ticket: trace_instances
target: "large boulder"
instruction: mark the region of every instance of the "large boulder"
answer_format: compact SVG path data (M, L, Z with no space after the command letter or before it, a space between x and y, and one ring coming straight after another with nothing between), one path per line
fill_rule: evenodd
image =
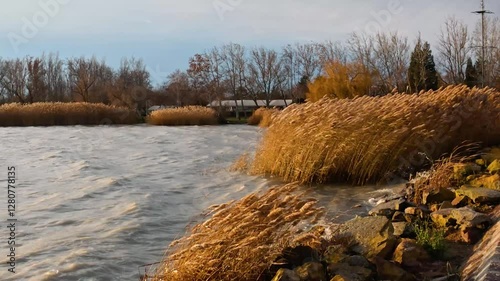
M353 245L350 249L354 252L369 258L376 256L383 257L388 257L392 252L396 243L396 238L394 235L394 229L390 220L382 216L376 216L374 217L358 217L345 223L338 228L338 232L334 235L334 239L340 241L352 240Z
M422 246L418 245L416 241L412 239L402 239L395 251L393 255L393 261L394 261L403 266L413 267L421 265L421 264L430 260L430 256L427 252Z
M473 187L466 185L455 191L458 197L459 196L464 196L469 198L475 203L493 203L500 202L500 191L492 190L494 189L482 188Z

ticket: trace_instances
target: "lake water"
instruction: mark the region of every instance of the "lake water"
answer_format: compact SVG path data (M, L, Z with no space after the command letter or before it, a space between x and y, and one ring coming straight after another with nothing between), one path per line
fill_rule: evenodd
M261 128L246 126L186 127L155 127L141 125L135 126L94 127L0 128L0 178L3 190L0 194L0 238L0 255L4 261L0 267L0 280L139 280L138 266L160 261L167 245L184 234L188 225L200 220L200 213L210 205L238 199L251 192L264 189L277 182L263 178L229 172L228 168L235 159L245 151L253 152L262 134ZM361 187L324 187L311 189L304 186L327 206L333 220L337 215L348 217L364 212L369 206L366 199L383 194L375 186ZM7 257L10 251L6 240L10 232L7 227L7 169L10 165L16 167L16 275L8 272ZM351 209L361 203L361 208Z

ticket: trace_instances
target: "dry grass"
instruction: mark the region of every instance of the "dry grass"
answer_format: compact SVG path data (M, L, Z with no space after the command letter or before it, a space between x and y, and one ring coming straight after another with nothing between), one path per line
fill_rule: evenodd
M138 123L139 119L136 112L127 108L109 106L102 104L78 102L80 103L43 103L23 104L15 103L5 104L0 106L0 126L45 126L68 125L90 125L113 124L134 124Z
M319 234L314 232L298 233L297 223L317 220L323 214L323 210L316 207L314 199L304 199L305 195L299 194L297 185L292 184L284 186L272 188L263 194L251 194L236 202L232 202L211 208L208 214L212 218L193 227L188 235L181 239L173 242L170 246L165 259L155 274L155 281L165 280L172 281L207 281L211 280L218 281L247 281L263 280L269 277L265 274L272 264L285 248L301 245L319 248L321 244Z
M336 99L324 98L316 102L287 108L274 118L273 124L267 131L257 151L251 169L252 173L277 175L290 182L297 181L303 183L335 181L348 181L359 184L386 179L390 174L412 171L429 164L465 141L482 142L485 146L500 143L500 92L493 89L471 89L464 86L454 86L417 95L401 94L393 94L382 97L360 97L353 99Z
M216 111L210 108L199 106L187 106L185 107L173 108L154 111L147 118L147 123L152 125L173 126L200 125L213 125L217 124L217 116Z
M463 184L459 179L455 178L455 172L454 170L457 165L463 164L469 162L478 157L477 152L479 148L479 144L466 144L456 147L450 155L437 161L432 165L431 169L422 173L418 173L414 181L414 191L413 198L408 198L412 201L418 204L422 204L422 199L424 191L433 190L446 189L452 187L457 187Z
M277 114L280 111L276 109L264 108L258 108L252 115L248 120L247 123L250 125L257 125L261 127L269 127L272 123L273 119Z

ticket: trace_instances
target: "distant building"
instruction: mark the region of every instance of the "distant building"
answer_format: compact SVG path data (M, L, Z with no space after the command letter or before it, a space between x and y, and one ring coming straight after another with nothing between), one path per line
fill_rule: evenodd
M234 100L222 100L218 101L214 101L206 106L213 108L217 108L222 107L224 111L230 113L231 115L237 112L241 113L245 115L250 115L257 109L261 107L266 107L266 100L238 100L237 102ZM278 108L283 109L293 103L293 100L270 100L270 108Z

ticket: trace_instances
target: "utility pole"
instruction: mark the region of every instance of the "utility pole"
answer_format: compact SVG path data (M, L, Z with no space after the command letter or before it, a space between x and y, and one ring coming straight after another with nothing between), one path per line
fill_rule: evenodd
M481 73L482 79L481 84L483 88L485 85L485 76L486 78L485 71L485 54L486 42L485 31L486 33L485 18L486 14L492 14L494 13L485 9L485 4L484 0L481 0L481 10L477 11L474 11L473 13L482 15L481 16L481 26L482 32L481 57Z

